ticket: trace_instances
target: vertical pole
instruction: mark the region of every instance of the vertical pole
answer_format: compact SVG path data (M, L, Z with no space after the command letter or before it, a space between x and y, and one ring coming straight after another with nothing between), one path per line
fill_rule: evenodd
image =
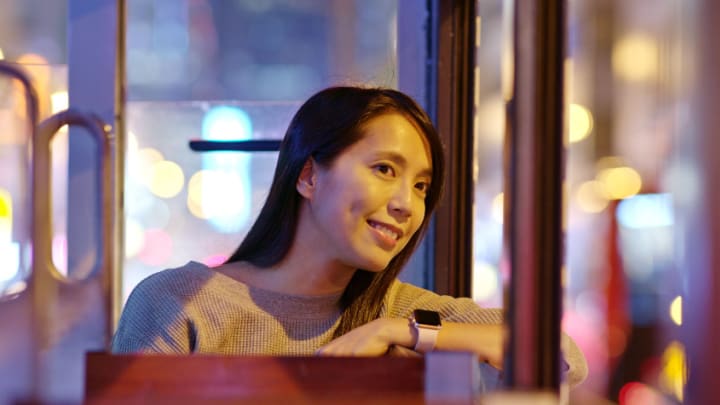
M438 23L436 59L436 108L432 109L438 130L446 148L447 180L444 194L435 216L435 292L459 296L470 296L471 292L473 193L474 185L472 176L473 150L474 85L476 14L475 0L454 0L437 2Z
M563 264L563 203L562 193L564 173L564 122L563 71L565 43L565 0L521 0L514 5L514 90L509 106L509 128L507 140L506 197L506 223L505 235L511 271L508 311L510 334L506 369L509 388L524 390L545 390L559 392L560 378L560 330L562 294L561 275Z
M680 268L686 270L688 285L686 300L687 304L683 316L685 320L683 331L689 358L689 370L686 400L687 404L700 404L712 402L720 396L720 386L717 382L717 377L720 372L720 322L720 253L717 248L720 243L720 191L717 177L720 172L720 161L717 156L720 149L718 105L720 101L720 78L717 73L717 67L720 62L720 50L714 41L720 34L720 4L715 0L699 0L697 12L693 19L696 24L697 52L693 115L697 120L697 130L682 134L689 143L689 153L680 158L691 170L697 182L697 193L680 207L680 213L684 220L683 235L684 253L681 258ZM683 201L689 196L683 193Z

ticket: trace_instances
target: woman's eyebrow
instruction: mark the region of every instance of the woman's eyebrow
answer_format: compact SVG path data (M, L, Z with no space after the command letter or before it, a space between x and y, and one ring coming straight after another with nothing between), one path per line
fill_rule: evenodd
M406 158L401 154L391 151L384 151L377 153L377 158L387 159L401 166L406 167L408 162ZM422 170L418 173L418 177L432 177L432 169L428 167Z

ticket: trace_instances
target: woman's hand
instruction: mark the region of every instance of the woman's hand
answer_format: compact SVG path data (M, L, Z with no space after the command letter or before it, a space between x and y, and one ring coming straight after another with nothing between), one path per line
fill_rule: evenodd
M316 351L316 355L331 356L380 356L386 354L391 346L396 345L411 347L414 339L413 333L407 319L378 318L347 333L335 339L326 345Z

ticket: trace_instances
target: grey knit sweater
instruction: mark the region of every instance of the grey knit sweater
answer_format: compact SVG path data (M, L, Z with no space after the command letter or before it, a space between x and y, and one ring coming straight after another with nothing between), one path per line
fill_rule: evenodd
M320 347L330 342L341 315L338 305L340 294L320 296L295 296L258 289L235 280L196 262L190 262L184 266L155 273L138 284L128 299L112 342L112 352L117 353L154 353L183 354L196 353L234 355L311 355ZM451 322L495 324L502 322L502 310L480 308L471 299L442 296L412 285L395 281L387 293L381 317L408 318L414 309L420 308L440 311L443 320ZM587 372L584 356L570 339L565 337L562 343L565 358L570 367L566 377L571 386L583 380Z

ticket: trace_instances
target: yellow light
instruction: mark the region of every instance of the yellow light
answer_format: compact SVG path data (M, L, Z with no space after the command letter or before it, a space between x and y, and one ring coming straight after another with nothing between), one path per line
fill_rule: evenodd
M630 197L637 194L641 190L642 182L640 175L633 169L629 167L615 167L601 170L597 176L597 180L603 183L604 187L610 199L622 199Z
M0 244L10 243L12 239L13 207L12 206L12 195L7 190L0 188Z
M604 210L608 204L608 196L603 183L596 180L592 180L583 183L579 186L575 194L577 203L581 210L590 213L598 213Z
M572 143L579 142L589 136L593 126L593 121L591 112L585 107L578 104L572 103L569 107L569 142Z
M687 381L687 366L684 346L680 343L676 341L672 341L664 351L662 357L662 365L659 377L659 386L665 392L672 395L681 402L683 401L683 389Z
M187 207L194 216L204 219L210 219L226 217L230 217L239 213L242 209L242 205L237 202L244 197L238 192L243 188L242 180L238 174L232 171L212 170L203 170L194 174L188 183Z
M642 34L632 34L622 37L614 46L612 52L612 64L613 70L617 75L625 80L639 82L654 80L657 76L658 72L658 64L659 54L657 42L652 37Z
M3 60L4 58L4 54L2 48L0 48L0 60Z
M202 199L203 181L211 176L210 171L205 170L201 170L192 175L188 183L187 200L187 206L192 215L202 219L207 219L210 217L209 213L204 212L203 208Z
M163 198L171 198L177 195L182 189L184 185L184 175L180 166L174 162L163 160L152 165L148 178L148 186L152 193Z
M164 160L162 153L155 149L151 148L143 148L138 151L138 156L141 163L145 165L150 166L157 162Z
M143 148L136 151L128 150L128 173L130 178L140 184L148 184L148 174L154 164L164 160L162 153L155 149L151 148Z
M491 204L491 215L494 221L500 224L503 224L504 214L504 193L501 192L494 197Z
M12 218L12 196L7 190L0 188L0 218Z
M604 169L619 167L624 166L624 162L621 157L615 156L606 156L597 160L596 165L596 171L600 171Z
M681 326L682 324L682 296L677 296L671 303L669 310L671 319L676 325Z

